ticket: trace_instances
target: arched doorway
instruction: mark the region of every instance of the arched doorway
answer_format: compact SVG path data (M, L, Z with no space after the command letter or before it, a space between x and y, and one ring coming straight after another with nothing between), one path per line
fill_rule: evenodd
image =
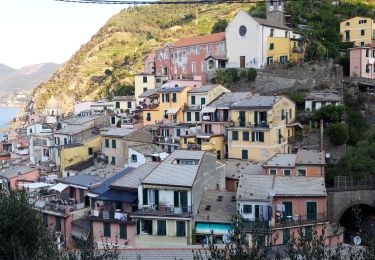
M353 206L352 206L345 210L341 217L339 222L340 226L345 227L344 240L345 243L353 243L353 237L357 235L361 231L366 233L375 231L375 208L367 204L358 204Z

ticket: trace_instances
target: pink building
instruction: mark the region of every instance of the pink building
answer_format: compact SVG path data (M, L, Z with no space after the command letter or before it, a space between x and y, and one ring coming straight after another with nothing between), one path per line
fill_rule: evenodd
M375 79L375 44L367 44L369 45L352 48L350 50L350 76L353 77L361 77L366 78Z
M145 59L145 71L150 71L154 67L157 76L167 76L169 80L174 79L188 79L201 81L204 85L208 80L208 69L213 70L218 66L225 67L225 64L219 63L213 63L217 65L209 68L206 63L206 59L210 57L226 57L226 51L225 32L221 33L211 34L178 40L174 43L165 45L162 49L156 51L148 55ZM155 62L151 62L153 58Z
M34 182L38 182L40 177L39 168L27 166L26 165L24 166L13 166L7 169L4 169L0 174L1 177L5 177L7 179L10 189L14 190L18 189L22 189L22 184L25 184Z
M261 232L257 236L263 237L265 243L276 240L276 245L287 244L293 236L297 237L301 228L305 236L311 236L314 229L320 235L325 226L327 230L325 234L327 244L337 243L343 240L343 231L334 233L327 219L327 194L323 177L274 176L266 175L244 175L240 179L236 197L238 212L242 215L245 220L245 231L253 235L257 232Z

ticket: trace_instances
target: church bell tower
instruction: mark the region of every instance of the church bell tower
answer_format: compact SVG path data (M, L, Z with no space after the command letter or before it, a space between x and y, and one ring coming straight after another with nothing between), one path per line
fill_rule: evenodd
M267 20L271 20L276 22L280 24L284 24L285 23L284 14L285 8L285 4L284 0L270 0L266 1L266 8L267 8L266 12L266 16Z

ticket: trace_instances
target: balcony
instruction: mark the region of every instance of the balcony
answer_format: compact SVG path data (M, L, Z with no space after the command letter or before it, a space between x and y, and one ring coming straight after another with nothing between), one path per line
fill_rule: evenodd
M75 200L70 198L66 198L63 196L48 195L50 196L45 196L37 200L34 205L36 208L44 210L53 211L57 213L64 214L64 215L69 213L70 212L82 209L85 207L84 203L75 203Z
M170 217L175 217L190 218L192 215L192 207L190 206L186 206L176 207L172 205L144 205L143 207L136 211L131 215L136 216L149 216Z
M205 115L202 116L202 121L209 122L227 122L228 120L228 118L225 118L221 116Z
M267 234L271 232L271 227L270 229L269 221L257 220L255 221L244 221L243 224L243 228L246 233L261 234Z
M201 105L188 105L185 110L195 111L200 110L201 110Z
M313 224L327 221L327 214L325 213L310 213L312 214L299 215L280 217L281 216L276 216L275 225L275 227L296 226L304 225L309 224Z
M122 210L109 211L103 210L105 211L101 211L98 209L93 209L90 216L90 220L95 221L102 221L115 223L126 224L134 224L134 223L129 216L128 213L121 211Z

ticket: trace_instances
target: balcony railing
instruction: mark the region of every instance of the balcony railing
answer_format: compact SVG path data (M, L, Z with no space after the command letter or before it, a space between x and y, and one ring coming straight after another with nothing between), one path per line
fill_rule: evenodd
M192 215L192 207L190 206L184 206L178 207L171 205L144 205L144 206L132 214L134 215L138 215L157 216L172 216L187 217L191 217Z
M225 118L221 116L214 116L205 114L205 115L202 116L202 121L209 122L227 122L228 120L228 118Z
M105 211L107 210L101 211L97 209L93 209L95 210L92 210L90 217L91 220L106 221L122 223L132 223L130 216L129 218L129 213L124 212L119 210L113 211Z
M249 233L260 234L265 234L270 232L271 230L269 223L269 221L257 220L255 221L244 221L243 223L243 227L245 231L245 232Z
M327 214L323 213L311 213L311 214L289 216L286 216L276 217L275 222L275 227L291 226L295 226L308 224L312 224L320 222L323 222L327 220Z
M201 110L201 105L191 105L187 106L187 109L185 110Z

